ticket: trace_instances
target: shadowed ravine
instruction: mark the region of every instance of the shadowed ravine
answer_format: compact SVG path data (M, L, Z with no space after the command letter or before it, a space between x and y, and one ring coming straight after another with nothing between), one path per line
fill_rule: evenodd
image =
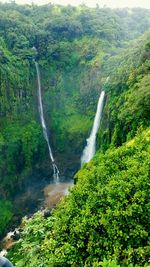
M16 209L18 209L18 214L21 209L25 209L26 213L26 214L23 215L33 216L31 215L36 211L41 210L41 212L45 210L54 208L63 197L68 194L68 189L72 187L73 185L73 181L69 181L67 182L63 182L58 184L54 183L48 184L50 185L45 185L44 189L40 188L43 184L39 184L33 188L32 185L28 186L28 189L23 193L17 196L16 195L15 204ZM1 243L2 251L0 251L0 255L5 255L14 242L13 238L12 237L14 231L18 232L18 228L15 228L15 226L19 227L19 229L23 227L20 220L20 224L18 220L18 224L16 224L13 228L13 225L10 229L10 230L4 238Z
M38 105L41 123L43 131L43 135L47 143L49 152L50 159L53 167L53 181L49 185L50 178L44 176L37 173L30 177L28 181L21 191L16 196L14 200L14 206L18 213L15 215L21 218L20 214L22 214L22 217L26 215L31 217L33 213L39 210L51 209L55 207L60 201L64 196L68 194L68 188L71 188L73 185L73 181L69 180L62 182L59 181L59 171L55 162L49 140L45 121L44 116L42 101L40 76L38 64L36 61L35 64L37 73L38 89ZM89 139L87 139L87 145L84 150L81 161L82 163L90 161L93 157L96 151L96 135L98 131L100 124L104 102L105 94L103 90L100 95L95 116L92 130ZM3 252L9 248L15 242L11 238L12 233L8 232L2 243ZM12 226L10 230L14 230L14 228L22 222L18 220L18 224L16 223ZM71 177L71 174L68 176Z

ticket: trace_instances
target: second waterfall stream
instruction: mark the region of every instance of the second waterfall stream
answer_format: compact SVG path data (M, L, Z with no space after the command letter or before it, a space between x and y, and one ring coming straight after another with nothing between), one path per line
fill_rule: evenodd
M44 116L42 100L41 87L40 73L38 64L35 60L35 65L37 74L38 90L38 105L40 117L42 129L43 129L43 134L48 146L49 153L50 159L52 163L53 171L54 181L55 183L59 183L59 171L57 165L56 166L52 151L49 140L48 135L46 124Z
M87 144L83 151L83 153L81 159L81 165L90 161L93 157L95 153L96 149L96 135L98 131L100 124L102 113L104 101L105 96L105 92L103 91L102 91L98 102L97 109L93 125L89 138L87 140Z

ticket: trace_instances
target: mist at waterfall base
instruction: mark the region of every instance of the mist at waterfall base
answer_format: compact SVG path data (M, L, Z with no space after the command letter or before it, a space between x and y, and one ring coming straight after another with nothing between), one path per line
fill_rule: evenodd
M96 149L96 135L100 126L100 124L102 113L104 101L105 96L105 92L103 90L100 95L97 107L96 115L95 116L93 125L89 138L87 140L87 144L83 151L83 153L81 159L81 165L85 164L83 163L88 163L93 157L95 155Z
M52 163L53 171L54 182L57 184L58 182L59 184L59 171L57 165L56 166L52 151L49 140L48 135L46 124L44 117L43 106L42 102L41 85L40 73L38 64L35 60L35 65L37 74L38 90L38 107L40 116L41 124L43 131L43 135L47 143L48 148L49 152L50 159Z

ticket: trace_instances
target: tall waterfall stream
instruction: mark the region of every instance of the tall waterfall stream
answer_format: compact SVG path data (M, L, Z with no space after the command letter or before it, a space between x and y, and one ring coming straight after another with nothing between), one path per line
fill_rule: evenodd
M98 102L97 109L93 125L89 138L87 140L87 144L83 151L83 153L81 159L81 165L90 161L93 157L95 153L96 149L96 135L98 131L100 124L102 113L104 100L105 96L105 92L103 91L102 91Z
M56 166L52 151L49 140L48 135L47 128L44 116L42 100L41 87L41 83L39 67L37 62L35 60L35 65L37 74L38 90L38 105L40 117L42 129L43 129L43 135L47 143L49 152L50 159L52 163L53 171L54 181L55 183L59 183L59 171L57 165Z

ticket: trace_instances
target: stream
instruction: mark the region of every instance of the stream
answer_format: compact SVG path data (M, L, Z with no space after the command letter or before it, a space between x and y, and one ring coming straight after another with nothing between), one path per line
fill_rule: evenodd
M31 217L36 212L40 210L52 209L56 206L63 196L68 195L68 188L73 186L73 180L63 181L57 184L53 182L45 175L39 172L35 172L28 177L22 187L19 191L15 196L13 202L15 214L10 225L8 226L7 231L4 238L0 242L0 255L6 255L7 251L12 245L13 243L18 242L13 240L12 236L15 231L19 237L18 228L21 228L21 221L24 216Z

